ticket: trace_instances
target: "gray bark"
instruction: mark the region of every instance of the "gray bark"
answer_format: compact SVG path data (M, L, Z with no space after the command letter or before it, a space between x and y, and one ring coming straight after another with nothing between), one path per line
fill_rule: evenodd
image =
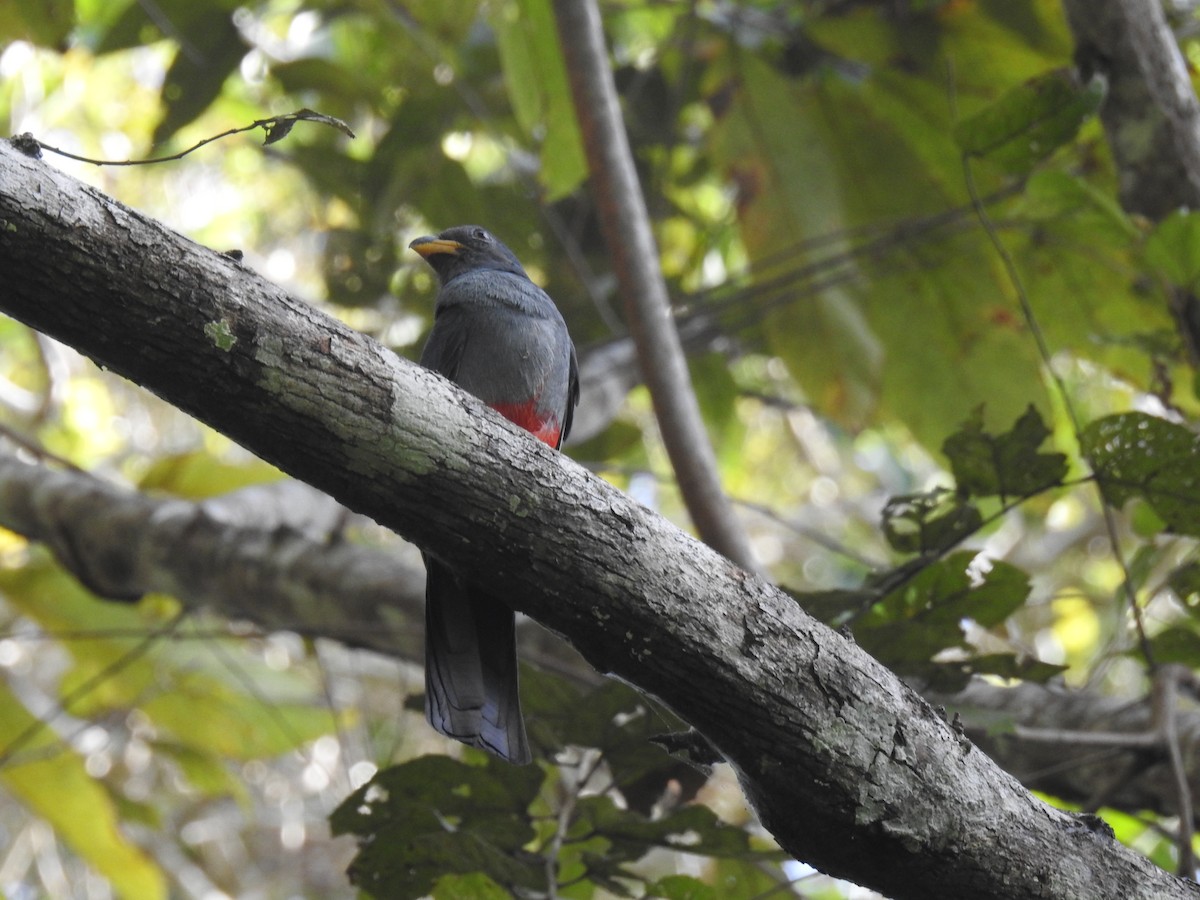
M1200 108L1188 78L1186 65L1166 21L1160 0L1064 0L1064 8L1076 42L1076 61L1086 77L1097 71L1108 79L1109 92L1100 114L1118 170L1120 200L1127 210L1157 220L1182 207L1200 209Z
M765 825L788 852L826 871L898 897L1200 897L1200 889L1157 868L1092 823L1038 801L863 650L809 618L787 597L506 422L442 378L414 366L215 252L204 249L8 146L0 146L0 267L7 275L0 308L159 394L294 475L386 525L475 579L494 582L528 614L569 639L593 665L657 695L706 736L732 764Z
M208 608L229 619L246 619L267 629L284 629L330 638L406 660L415 660L422 649L424 571L394 551L362 548L340 539L348 512L325 495L293 480L247 489L202 502L150 498L83 473L53 470L0 452L0 525L50 547L62 564L101 597L132 598L151 592L170 593L190 609ZM967 737L1025 785L1093 810L1103 805L1134 814L1149 810L1164 816L1177 815L1178 791L1163 745L1161 714L1150 697L1120 698L1033 684L1002 688L977 680L954 696L922 693L929 702L961 716ZM594 683L600 678L564 644L525 618L520 629L521 659L581 683ZM1173 710L1194 796L1200 794L1200 712L1181 702Z

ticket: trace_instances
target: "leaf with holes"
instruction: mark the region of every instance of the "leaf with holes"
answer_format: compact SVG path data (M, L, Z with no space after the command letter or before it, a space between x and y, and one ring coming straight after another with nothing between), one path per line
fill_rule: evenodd
M359 850L348 871L355 884L377 897L418 898L428 894L440 877L449 874L481 873L501 885L531 889L545 886L542 862L523 853L521 848L535 836L526 811L542 786L543 772L536 767L513 767L491 758L485 766L471 766L448 757L427 756L384 770L347 798L329 818L333 835L354 834L359 838Z
M1134 497L1143 500L1172 532L1200 538L1200 437L1185 427L1144 413L1134 412L1108 416L1093 422L1085 428L1081 436L1082 449L1094 472L1107 502L1118 508Z

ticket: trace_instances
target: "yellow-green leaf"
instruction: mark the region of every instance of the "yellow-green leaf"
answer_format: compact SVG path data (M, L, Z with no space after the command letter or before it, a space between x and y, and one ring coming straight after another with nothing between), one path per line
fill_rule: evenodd
M0 782L6 791L33 813L47 821L63 841L80 857L111 882L115 891L126 900L150 900L167 897L166 880L161 870L141 849L130 843L120 831L116 805L104 788L87 774L83 759L59 741L49 728L39 732L18 751L16 757L0 768ZM0 746L5 746L38 723L34 716L0 682Z
M512 0L496 5L491 21L495 30L509 95L517 120L526 133L540 139L540 179L547 192L547 200L559 199L572 191L586 178L587 166L564 63L557 40L553 16L548 0Z

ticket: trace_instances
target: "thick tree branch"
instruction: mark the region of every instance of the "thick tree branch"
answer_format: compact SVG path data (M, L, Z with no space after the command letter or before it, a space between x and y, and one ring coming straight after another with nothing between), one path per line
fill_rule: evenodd
M1076 42L1076 61L1086 76L1098 71L1107 77L1110 91L1100 114L1118 170L1121 202L1127 210L1158 220L1177 209L1200 207L1200 111L1184 61L1166 20L1160 0L1064 0L1064 8Z
M1026 786L1068 800L1088 811L1108 807L1134 813L1150 810L1162 816L1178 815L1179 789L1172 772L1166 737L1152 698L1104 697L1088 691L1072 691L1029 683L1010 688L998 688L977 680L960 693L951 695L925 694L929 701L961 715L968 736ZM1188 764L1190 795L1200 797L1200 716L1192 703L1179 703L1173 711L1176 720L1175 739Z
M227 618L246 618L268 629L297 630L412 659L420 656L422 632L407 624L423 619L423 575L394 557L345 542L317 542L287 522L258 520L249 526L230 523L234 495L203 503L148 497L80 473L53 470L21 461L10 453L0 452L0 525L48 546L63 565L100 597L131 600L153 591L176 596L188 607L208 606Z
M0 526L47 546L67 570L101 598L129 600L154 592L172 595L188 610L209 609L228 619L249 621L268 630L289 630L312 636L330 638L399 659L419 662L424 646L424 569L395 552L359 546L341 539L350 512L325 494L292 480L244 489L200 502L146 496L82 472L58 470L26 462L0 448ZM561 641L524 619L519 630L522 659L535 659L541 667L580 681L595 681L598 677Z
M0 525L48 546L65 566L101 596L123 598L156 591L173 595L189 608L207 607L226 617L333 639L407 660L414 660L422 649L424 572L392 552L357 547L336 539L347 511L323 494L292 480L251 488L202 502L146 497L84 473L56 470L0 452ZM929 701L962 716L967 735L1027 787L1059 796L1092 811L1102 805L1135 814L1148 810L1164 816L1175 815L1178 795L1151 697L1133 700L1030 684L1004 689L976 679L965 691L951 695L925 694ZM565 645L527 620L521 634L521 658L582 682L599 677ZM1189 761L1190 793L1200 797L1200 712L1182 703L1174 710L1179 741Z
M415 541L471 578L496 584L532 616L570 639L592 663L660 697L709 738L733 765L764 824L789 852L835 874L899 897L1199 897L1200 887L1175 879L1087 822L1039 802L947 725L929 706L862 650L804 615L792 600L507 423L445 380L414 366L215 252L206 250L36 161L0 144L0 267L8 276L0 308L160 394L284 469Z
M593 0L555 0L555 18L573 92L575 110L582 131L598 214L625 302L628 323L636 345L639 364L651 395L664 444L672 463L685 504L701 538L747 571L758 571L749 540L721 487L717 465L692 386L685 354L674 322L645 203L639 184L608 60L598 8Z

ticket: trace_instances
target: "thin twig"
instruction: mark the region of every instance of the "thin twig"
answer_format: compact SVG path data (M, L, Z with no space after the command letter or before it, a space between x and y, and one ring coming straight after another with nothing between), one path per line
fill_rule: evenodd
M556 816L556 827L544 854L547 885L547 900L558 900L558 859L570 828L576 805L582 792L595 773L604 758L601 751L585 751L586 771L582 764L575 769L575 777L572 784L568 789ZM560 766L560 776L565 770Z
M1166 665L1157 670L1154 683L1153 708L1158 734L1167 752L1176 792L1179 830L1176 840L1177 852L1177 874L1194 880L1196 871L1196 861L1193 849L1193 805L1188 771L1182 753L1178 723L1178 689L1182 680L1191 678L1191 671L1180 665Z
M232 129L203 139L187 149L171 155L135 160L101 160L75 154L48 144L31 135L20 136L36 144L37 148L71 159L97 166L132 166L156 164L180 159L208 144L227 137L261 128L266 132L265 145L274 143L286 136L298 121L313 121L336 128L351 138L355 137L354 133L346 123L339 119L304 108L293 113L257 120L248 125Z

